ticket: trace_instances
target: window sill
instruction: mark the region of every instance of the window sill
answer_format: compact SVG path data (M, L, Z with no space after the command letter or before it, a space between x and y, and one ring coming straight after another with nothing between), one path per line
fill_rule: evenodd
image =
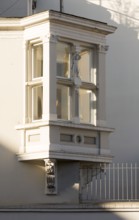
M74 123L71 121L58 120L56 121L38 121L30 123L22 124L16 126L15 129L18 130L23 130L37 128L47 126L57 126L73 128L84 129L97 131L110 132L114 132L114 129L112 128L99 126L95 126L91 124L85 124L81 123L77 124L78 123Z

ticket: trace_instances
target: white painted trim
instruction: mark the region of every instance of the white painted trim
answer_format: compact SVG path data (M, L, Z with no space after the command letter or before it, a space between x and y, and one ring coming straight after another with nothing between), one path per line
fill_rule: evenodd
M23 39L23 35L24 35L23 31L1 31L0 29L0 39Z
M46 121L42 120L42 121L31 123L26 124L18 125L14 128L17 130L22 130L35 128L39 127L50 126L52 125L57 126L73 128L82 129L98 131L107 132L112 132L115 130L112 128L106 127L102 127L94 126L90 124L77 124L73 123L70 121L59 120L55 121Z
M18 158L19 161L34 160L42 159L43 160L49 158L62 159L69 160L70 158L70 161L72 156L72 160L95 162L111 162L113 158L111 155L108 155L90 154L75 152L65 152L64 150L64 155L62 151L53 151L49 150L49 151L38 152L30 153L17 154Z
M116 30L116 27L108 25L105 23L100 22L89 19L83 18L84 17L79 17L72 15L61 13L54 11L46 11L44 12L30 16L23 18L0 18L0 30L7 30L8 27L8 30L14 29L15 30L19 29L24 30L25 27L35 25L39 23L46 22L49 20L51 20L55 21L59 23L64 23L65 25L69 25L69 23L72 27L74 23L75 27L76 26L80 27L80 29L92 29L92 31L97 32L99 31L100 32L104 35L106 35L112 33Z

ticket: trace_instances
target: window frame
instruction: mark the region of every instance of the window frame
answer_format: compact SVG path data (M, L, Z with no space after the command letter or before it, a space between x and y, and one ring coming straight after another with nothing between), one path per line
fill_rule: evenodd
M41 44L42 48L42 55L41 53L42 57L42 63L43 61L43 45L40 41L39 43L36 43L32 45L31 52L31 79L34 80L39 79L37 78L42 78L43 76L43 65L42 68L42 76L35 77L34 74L35 76L34 72L35 74L35 68L34 68L36 60L35 59L35 47L40 46Z
M26 94L26 114L28 122L32 122L41 121L43 118L43 64L44 60L43 51L43 42L39 39L35 39L33 40L29 40L27 43L26 61L27 64L26 73L25 85L26 89L25 88ZM35 88L36 87L42 87L42 117L37 119L34 119L34 105L35 99L33 102L33 88ZM34 57L33 48L39 46L42 45L42 76L34 77L34 71L33 73L34 67L34 61L35 63Z
M76 47L76 43L80 48L84 48L88 50L91 55L91 57L89 54L89 62L90 76L90 80L93 74L93 78L92 82L86 81L81 80L81 85L78 87L81 89L87 90L91 90L93 95L93 92L97 98L97 92L98 88L97 83L97 74L98 66L97 59L98 61L97 54L97 45L91 45L86 43L78 42L74 42L70 41L63 39L65 40L60 40L56 43L67 44L71 46L71 50L69 51L72 51L72 47ZM70 110L70 116L68 120L69 121L73 121L75 116L75 104L73 103L75 98L75 93L74 95L75 88L74 81L74 77L71 71L71 66L72 52L70 55L70 59L69 64L70 68L69 77L58 76L56 71L57 84L68 86L70 90L70 107L69 112ZM95 126L96 126L97 120L97 103L96 105L96 111L94 111L94 113L91 113L91 118L90 123L86 122L83 122L83 124L91 124ZM65 119L59 118L57 119L60 120L65 121ZM92 71L91 69L93 66L93 73L90 72ZM80 118L78 114L79 120L80 122ZM94 69L95 66L95 71ZM95 101L97 102L97 100ZM92 112L92 110L90 111ZM82 123L81 121L80 123Z

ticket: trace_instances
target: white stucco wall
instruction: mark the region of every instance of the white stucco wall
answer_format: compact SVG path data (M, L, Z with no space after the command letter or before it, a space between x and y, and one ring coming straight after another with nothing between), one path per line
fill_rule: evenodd
M18 162L16 154L18 152L18 148L20 144L20 136L16 130L15 131L15 127L19 122L20 124L23 117L23 101L22 97L23 87L22 77L23 65L22 58L23 60L23 43L22 32L18 34L19 36L17 38L17 33L13 33L5 36L5 32L1 32L0 39L0 51L4 52L0 53L1 67L0 76L1 74L0 87L0 177L0 192L1 196L0 200L0 204L10 204L25 203L44 202L46 201L46 197L44 193L44 165L43 161L35 163L24 163Z
M70 13L98 20L118 26L116 33L108 37L107 42L110 47L108 52L106 69L107 67L107 115L108 125L113 127L117 130L111 136L110 141L110 145L112 152L115 156L115 161L127 162L134 161L138 162L139 154L138 140L139 122L138 112L139 106L139 97L138 80L139 64L138 59L139 55L138 28L138 10L139 6L137 1L132 1L125 0L121 1L121 5L118 5L117 1L101 0L102 1L92 0L64 0L64 10L66 13ZM21 74L23 54L22 53L22 38L14 38L10 40L0 38L0 51L5 51L0 54L1 65L0 96L0 145L1 149L0 156L0 202L3 204L8 204L27 203L44 203L48 201L44 193L44 166L43 162L31 163L22 163L17 161L16 152L18 152L18 148L20 141L19 133L15 130L15 126L22 121L22 112L23 108L21 99L22 93L22 79ZM25 13L25 8L19 0L18 7L13 7L1 15L5 16L23 16ZM47 1L41 0L38 3L38 11L44 10L43 5L47 8L56 10L59 6L56 0ZM0 4L0 9L1 11L7 8L10 1L2 1ZM6 60L11 60L8 66Z

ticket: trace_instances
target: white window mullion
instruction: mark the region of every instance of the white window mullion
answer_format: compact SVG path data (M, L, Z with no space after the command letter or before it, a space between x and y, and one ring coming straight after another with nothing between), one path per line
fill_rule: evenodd
M33 88L35 87L32 87L31 90L31 111L32 121L34 121L34 99Z
M30 44L28 44L28 50L27 63L27 72L26 81L28 82L32 80L32 48Z
M94 106L94 95L92 92L90 95L90 120L91 124L94 124L95 115Z
M32 63L31 68L31 77L33 80L34 76L34 48L32 48L31 51L31 65Z
M75 91L75 117L78 118L79 118L79 90L76 86Z
M31 86L27 86L27 91L28 97L27 102L28 116L28 122L31 122L32 120L32 90Z
M80 111L79 107L80 109L79 105L80 107L79 99L79 88L75 86L73 87L72 96L72 102L73 106L72 109L73 109L72 113L73 111L72 120L74 123L80 123L80 114L79 116L80 112Z
M90 77L90 82L94 83L94 74L93 61L93 51L90 50L90 51L89 55L90 53L89 60L89 64L90 76L89 79Z
M68 112L69 116L68 115L69 119L70 120L71 120L73 116L72 105L73 105L72 102L73 101L72 98L73 100L72 95L73 91L72 87L69 87L69 114Z

